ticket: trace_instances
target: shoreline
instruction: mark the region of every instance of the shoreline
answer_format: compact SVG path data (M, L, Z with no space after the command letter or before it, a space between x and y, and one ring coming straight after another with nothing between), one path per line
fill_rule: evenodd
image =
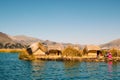
M20 53L25 52L25 51L24 47L23 49L0 49L0 54L1 52L8 53Z
M83 57L85 56L81 57L77 57L65 56L56 56L46 55L42 56L44 55L40 56L35 56L35 59L33 60L37 60L50 61L76 61L83 62L81 61L88 62L110 62L108 61L119 62L120 61L120 57L114 57L111 59L110 60L104 57L99 58L93 57Z
M91 62L103 62L110 61L119 62L120 61L120 57L113 57L112 60L109 60L104 57L97 58L95 57L84 56L80 57L74 56L64 56L60 55L62 56L54 55L29 55L27 54L25 49L0 49L0 54L1 52L8 53L6 52L11 53L20 53L19 57L18 58L22 60L37 60L52 61L78 61L82 62L80 61ZM22 53L22 58L21 56Z

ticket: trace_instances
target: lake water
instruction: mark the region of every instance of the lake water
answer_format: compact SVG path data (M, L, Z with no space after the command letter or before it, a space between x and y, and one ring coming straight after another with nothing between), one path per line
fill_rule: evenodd
M29 61L19 60L18 58L18 54L16 53L0 53L0 80L120 80L120 64L119 62L115 63L109 62L108 63L102 62L74 62L68 61L64 62L60 61Z

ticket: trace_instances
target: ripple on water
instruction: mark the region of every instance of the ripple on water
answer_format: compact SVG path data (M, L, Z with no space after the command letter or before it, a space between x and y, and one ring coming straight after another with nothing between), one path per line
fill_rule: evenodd
M27 61L19 60L18 58L18 54L9 54L1 53L0 56L0 80L119 80L120 76L120 63L112 63L112 65L110 61L110 63L100 62L77 62L69 61L65 62L59 61Z

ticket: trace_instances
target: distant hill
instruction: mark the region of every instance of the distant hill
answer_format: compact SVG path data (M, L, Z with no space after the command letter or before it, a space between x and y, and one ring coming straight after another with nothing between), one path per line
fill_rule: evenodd
M0 32L0 48L13 48L11 49L16 48L24 48L26 46L21 44L22 43L15 42L11 37L13 36L10 36L4 33Z
M80 49L83 49L84 47L84 45L77 44L67 43L61 43L48 40L42 40L37 38L31 37L30 37L23 35L11 36L5 33L1 32L0 33L0 48L24 48L31 44L35 42L40 42L44 45L48 47L52 47L52 49L54 45L56 47L60 46L58 47L62 46L62 49L68 46L68 45L72 46L77 47ZM120 39L116 39L116 40L111 41L107 43L99 45L101 48L119 48L120 50Z
M116 40L111 41L107 43L100 45L101 48L119 48L120 50L120 39L116 39Z
M29 45L35 42L42 42L44 41L36 38L30 37L23 35L16 35L18 36L13 36L12 40L14 40L14 41L25 45Z
M24 48L31 44L35 42L40 42L44 45L50 46L49 45L51 46L52 45L58 45L59 43L53 41L47 40L43 40L36 38L30 37L23 35L12 36L5 33L0 32L0 48Z
M0 32L0 42L2 43L9 42L13 42L13 41L7 34Z
M66 43L61 43L48 40L42 40L37 38L31 37L30 37L23 35L12 36L5 33L0 32L0 48L24 48L31 44L35 42L41 42L41 43L49 48L55 48L53 49L58 48L59 48L63 49L69 45L79 49L83 48L83 46L78 44Z

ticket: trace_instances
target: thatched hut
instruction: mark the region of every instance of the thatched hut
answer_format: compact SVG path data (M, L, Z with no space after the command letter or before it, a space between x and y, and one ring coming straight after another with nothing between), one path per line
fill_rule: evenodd
M86 45L83 51L84 53L84 55L93 56L91 57L96 57L97 56L97 52L101 50L99 46L93 45Z
M55 44L53 45L48 45L48 50L47 54L50 55L61 55L62 53L63 45L61 44Z
M27 48L27 52L31 55L31 54L34 55L45 55L45 53L47 50L47 48L39 42L36 42L32 44Z
M48 51L47 54L48 55L62 55L62 51L60 50L54 49L52 49Z

